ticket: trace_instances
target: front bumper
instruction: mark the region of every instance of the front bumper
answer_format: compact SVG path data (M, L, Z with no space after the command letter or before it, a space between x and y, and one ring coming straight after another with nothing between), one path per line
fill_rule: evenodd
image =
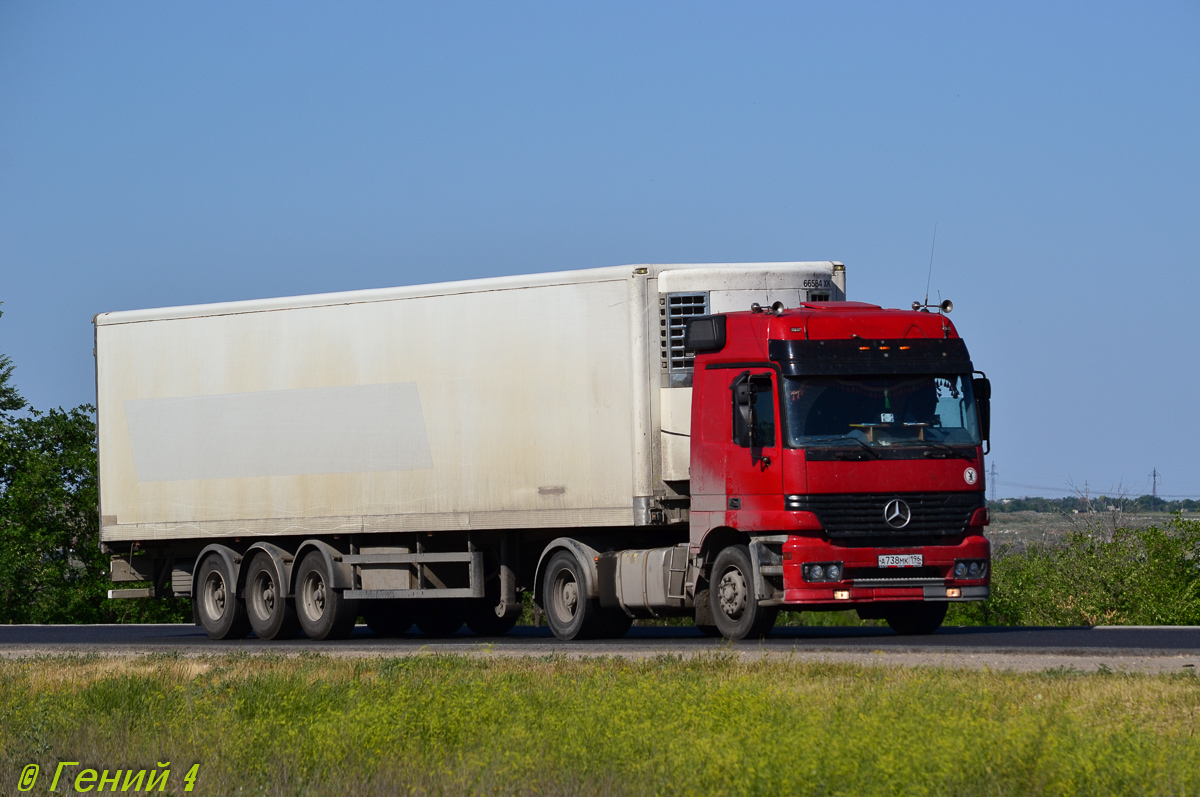
M979 529L971 528L967 534L950 544L903 547L892 545L866 546L843 546L818 536L790 535L782 546L782 596L777 590L775 604L812 607L845 608L869 603L896 601L981 601L990 596L990 565L984 578L958 579L953 577L953 565L959 560L990 560L990 544ZM840 581L811 583L804 580L801 567L808 562L842 562L844 575ZM878 556L883 554L922 554L924 564L923 568L877 568Z

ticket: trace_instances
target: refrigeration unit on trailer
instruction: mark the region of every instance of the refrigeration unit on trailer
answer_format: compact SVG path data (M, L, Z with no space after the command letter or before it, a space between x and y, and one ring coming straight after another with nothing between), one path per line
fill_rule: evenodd
M214 637L344 637L361 614L376 634L450 634L465 624L479 635L505 634L531 591L557 636L569 639L623 634L634 617L690 615L698 625L736 638L767 631L778 607L847 608L885 616L897 627L926 628L946 601L986 595L987 542L980 534L982 482L947 486L947 461L968 462L982 474L979 413L987 406L965 351L945 316L848 305L840 262L629 266L316 296L101 314L96 323L102 547L112 555L113 597L189 596L199 623ZM923 360L882 354L826 362L827 398L814 404L831 434L795 436L793 393L812 384L805 362L825 355L799 345L824 338L910 340ZM882 499L906 506L913 528L846 525L846 504L866 510ZM797 556L841 557L844 574L823 565L815 593L808 560L787 566ZM959 555L971 554L969 579L956 579ZM893 424L875 404L906 406Z

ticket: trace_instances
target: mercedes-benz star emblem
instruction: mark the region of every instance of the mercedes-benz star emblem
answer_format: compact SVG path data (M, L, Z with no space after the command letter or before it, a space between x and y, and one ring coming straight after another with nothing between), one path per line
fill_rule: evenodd
M911 519L911 511L909 505L904 501L900 499L893 499L885 505L883 513L885 522L891 527L897 529L901 529L908 525Z

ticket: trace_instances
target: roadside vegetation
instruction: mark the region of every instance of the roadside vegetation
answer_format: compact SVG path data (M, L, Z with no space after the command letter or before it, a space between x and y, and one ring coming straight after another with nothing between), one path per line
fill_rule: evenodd
M59 761L82 762L67 771L149 769L170 761L169 791L182 794L184 772L199 763L194 794L592 794L999 795L1190 794L1200 791L1200 679L1193 675L1080 674L1073 671L1023 674L803 663L776 658L752 663L721 654L700 659L496 659L438 656L371 659L261 656L26 659L0 662L0 783L15 784L24 765L35 763L51 774Z

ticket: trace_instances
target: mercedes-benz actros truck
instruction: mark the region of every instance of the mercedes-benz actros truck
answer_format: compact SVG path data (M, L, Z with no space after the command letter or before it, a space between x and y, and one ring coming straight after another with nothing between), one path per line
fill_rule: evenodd
M556 636L564 640L620 636L636 618L689 616L702 632L738 639L768 634L780 610L857 610L860 616L885 620L900 633L930 633L942 623L948 603L988 597L990 556L983 477L991 392L942 306L895 310L846 301L845 266L829 262L638 265L301 297L98 314L95 319L101 545L111 556L112 598L190 597L197 622L214 638L344 638L361 617L375 634L449 636L464 627L485 637L510 631L529 592Z

